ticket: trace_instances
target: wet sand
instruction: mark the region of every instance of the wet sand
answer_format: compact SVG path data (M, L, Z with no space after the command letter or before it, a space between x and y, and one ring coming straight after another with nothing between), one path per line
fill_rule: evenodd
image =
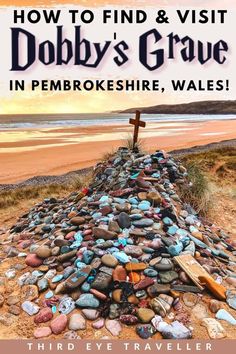
M131 135L133 131L133 127L128 125L114 125L110 126L73 127L15 130L10 130L0 131L0 184L9 183L16 183L35 176L44 175L57 175L82 168L92 166L107 153L111 152L119 146L126 144L127 137ZM157 149L164 149L168 151L175 149L187 148L198 145L203 145L214 142L236 138L236 120L225 120L223 121L188 122L148 123L145 129L140 128L140 138L144 149L148 151L154 151Z

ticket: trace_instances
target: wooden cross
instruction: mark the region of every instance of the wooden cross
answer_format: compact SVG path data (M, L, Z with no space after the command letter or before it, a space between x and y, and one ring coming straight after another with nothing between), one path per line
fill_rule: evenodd
M143 129L146 125L146 123L145 122L140 120L140 111L136 110L135 117L135 119L131 118L128 123L134 125L134 129L133 142L133 149L134 149L138 140L139 127L143 127Z

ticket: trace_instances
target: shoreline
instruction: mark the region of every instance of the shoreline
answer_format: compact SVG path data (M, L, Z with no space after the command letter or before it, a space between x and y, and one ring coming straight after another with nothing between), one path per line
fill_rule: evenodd
M34 176L21 182L16 183L12 184L0 184L0 192L3 191L12 190L25 187L39 185L44 186L42 185L55 184L64 184L69 182L73 177L78 176L82 176L92 170L94 166L89 166L88 168L84 168L67 172L67 173L56 175ZM201 152L205 152L217 149L224 148L236 148L236 139L232 139L228 140L223 140L219 142L215 142L204 145L198 145L188 148L169 151L170 154L178 157Z
M64 127L56 127L44 129L32 129L0 131L0 184L15 184L26 180L35 176L45 176L50 175L57 176L93 166L98 161L105 155L116 149L121 145L125 145L133 132L133 127L127 124L123 125L115 124L110 126ZM140 129L140 139L144 150L150 152L162 149L169 151L190 148L194 146L201 146L225 140L236 139L236 120L224 120L224 121L174 122L169 121L162 123L148 123L145 129Z

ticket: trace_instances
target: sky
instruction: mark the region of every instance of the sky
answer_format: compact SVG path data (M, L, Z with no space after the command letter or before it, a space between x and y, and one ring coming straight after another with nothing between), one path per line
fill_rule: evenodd
M157 5L166 6L179 6L177 5L184 6L204 6L216 7L220 6L222 9L222 0L181 0L177 1L173 0L129 0L131 1L123 0L90 0L1 0L1 6L29 6L44 5L67 4L80 4L84 6L96 6L116 4L117 5L125 4L132 5L152 5L159 6ZM233 0L224 0L223 4L224 7L229 6L233 6L236 2Z
M235 99L234 94L236 85L233 81L231 92L188 92L176 93L167 88L166 92L162 94L157 92L140 92L128 93L124 92L120 93L114 92L63 92L59 93L38 91L34 92L27 88L24 92L8 92L8 80L13 78L13 74L9 72L9 58L10 48L6 46L6 51L3 52L3 64L0 68L0 114L45 113L91 113L125 109L130 107L147 106L159 104L170 104L203 100L220 99ZM0 0L0 16L1 24L5 22L5 30L6 36L9 36L9 29L12 25L11 21L7 20L7 16L14 6L46 7L47 6L51 7L59 4L65 6L74 5L91 6L98 9L100 6L119 5L124 9L124 5L135 6L142 8L149 6L154 8L167 8L173 5L176 7L180 6L200 8L222 8L222 1L214 0L183 0L179 1L151 0L133 0L129 1L119 0L109 0L111 1L100 0L94 1L88 0ZM198 66L189 65L185 67L180 63L176 66L167 67L166 72L159 75L163 80L168 80L172 77L177 79L179 75L188 78L192 77L196 79L199 77L204 79L208 74L210 79L226 79L230 77L235 62L234 60L225 67L225 72L219 71L217 67L213 65L204 70ZM28 75L28 79L35 78L66 78L73 79L76 74L75 69L68 69L67 73L64 69L62 74L55 70L51 70L52 74L40 67L36 71ZM139 78L147 78L143 70L138 71L136 61L131 68L127 70L127 78L133 78L135 74ZM112 67L107 66L105 70L105 77L109 78L113 77L119 79L119 72ZM234 0L225 0L223 7L230 9L236 6ZM206 31L196 27L193 30L198 37L198 32L204 39ZM216 38L220 35L222 27L218 27L216 33L208 33L209 37ZM46 35L48 30L40 25L36 31L41 35L45 29ZM90 78L90 72L82 74L81 77ZM230 26L232 27L233 23L229 23L225 33L229 33ZM126 77L122 69L119 69L122 77ZM148 78L152 80L153 74L149 72ZM127 33L127 37L134 35L134 32ZM14 78L18 78L18 74L14 74ZM202 70L199 75L197 69ZM91 28L94 33L98 31ZM103 76L100 72L98 78Z

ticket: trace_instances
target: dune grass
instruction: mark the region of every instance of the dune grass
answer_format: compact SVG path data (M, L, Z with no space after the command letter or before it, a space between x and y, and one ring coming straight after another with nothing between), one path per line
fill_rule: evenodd
M52 197L61 195L64 192L68 190L68 189L65 185L61 185L51 184L53 185L39 186L32 186L17 188L13 190L1 191L0 194L0 209L2 209L16 205L23 201L41 198L41 199L45 198L49 196L53 196Z
M183 201L189 204L200 214L204 216L208 214L209 210L211 207L211 193L209 185L209 182L207 178L196 163L189 162L186 166L188 170L188 176L190 183L190 187L187 185L181 185L180 190L180 195Z
M236 193L236 148L232 147L222 147L224 148L219 148L205 152L194 153L186 155L181 158L183 164L187 167L190 181L192 185L191 188L181 187L180 192L182 198L185 202L190 203L201 215L208 216L214 208L214 202L219 198L223 199L226 197L234 200Z
M58 198L63 197L74 191L78 191L82 188L88 186L91 180L92 176L92 172L90 171L82 175L77 175L71 178L67 183L63 184L58 184L36 185L16 188L11 190L6 190L0 191L0 209L3 209L17 205L23 201L37 200L41 200L48 197L54 197Z

